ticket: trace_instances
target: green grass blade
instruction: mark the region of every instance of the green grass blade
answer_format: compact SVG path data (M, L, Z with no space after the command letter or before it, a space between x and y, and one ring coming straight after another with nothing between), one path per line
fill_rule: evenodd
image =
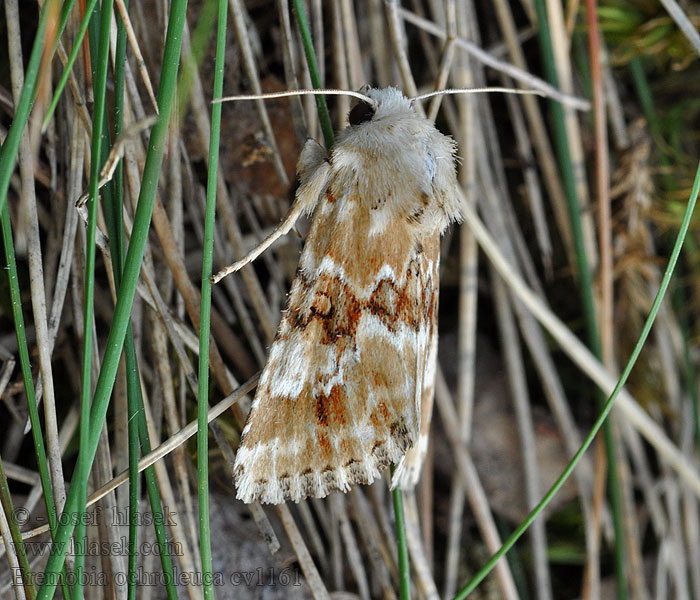
M46 36L46 28L48 16L50 9L49 3L45 3L41 13L33 46L25 73L25 81L10 129L0 151L0 213L5 208L7 200L7 193L17 154L22 133L26 125L35 98L37 78Z
M69 56L63 72L56 87L52 100L47 110L42 126L42 130L46 128L55 111L55 109L62 94L76 59L81 49L84 37L90 23L92 14L97 4L97 0L90 0L87 7L74 41L73 47Z
M1 457L0 459L0 503L4 512L10 531L12 539L13 548L17 556L23 587L26 597L30 600L34 600L36 593L33 577L18 524L9 487ZM17 581L17 574L12 576L13 581Z
M218 161L220 141L222 103L213 103L211 111L211 134L209 148L209 158L203 245L201 301L199 343L198 386L198 422L197 445L198 491L200 546L204 599L210 600L214 598L209 507L208 456L208 432L209 350L212 284L211 279L212 273ZM217 22L217 40L213 92L214 99L222 97L226 50L227 0L219 0Z
M189 53L184 55L178 82L178 96L176 105L178 110L177 123L181 122L189 106L189 102L193 81L199 69L212 37L212 33L216 24L218 0L206 0L201 9L198 19L191 36Z
M129 527L127 579L127 600L136 600L136 573L138 560L139 498L139 473L138 469L139 453L138 426L140 408L135 394L131 393L132 386L139 383L137 375L130 360L125 360L127 375L128 451L129 491ZM133 347L133 341L130 337L126 348ZM126 336L131 334L130 328Z
M178 600L173 567L167 541L168 539L166 527L167 520L163 512L154 468L152 464L145 469L145 481L153 518L153 523L165 581L166 591L169 600ZM143 401L137 367L135 349L133 343L133 337L130 324L127 331L128 338L125 345L125 360L129 373L127 381L129 395L136 401L137 409L138 434L142 454L146 455L152 450L148 434Z
M112 324L106 344L102 366L96 386L90 417L90 440L84 460L91 464L94 458L102 425L104 421L120 358L128 324L149 228L153 205L158 184L173 101L182 40L182 34L187 4L186 0L173 0L170 10L158 97L160 116L152 131L145 164L132 235L124 267L124 277L120 286ZM55 542L57 549L49 557L45 571L46 580L39 591L38 600L48 600L53 597L56 585L55 575L60 569L65 559L65 552L73 527L68 521L58 526ZM77 486L71 486L64 509L66 516L75 513L77 506ZM74 482L79 485L87 482Z
M93 80L94 100L92 130L90 183L89 181L88 218L86 233L86 246L83 309L84 320L83 351L81 370L81 388L79 442L79 457L73 477L73 482L86 482L89 476L90 464L85 458L88 449L90 426L90 402L92 390L91 379L93 342L95 269L96 253L96 236L98 189L103 151L103 125L105 121L107 76L109 53L109 44L112 9L112 1L105 0L101 7L98 40L99 44L92 56L96 56L95 75ZM83 588L86 550L86 520L81 518L77 520L75 534L76 551L75 558L75 581L73 598L81 600L84 594ZM80 493L77 509L78 514L85 514L87 498L87 486L79 485Z
M319 89L323 86L320 78L319 71L312 40L302 0L294 0L293 6L306 57L311 79L312 85L315 89ZM314 95L324 137L326 148L330 149L334 142L334 138L333 129L324 96Z
M648 84L640 56L630 60L629 67L633 84L651 134L656 143L654 147L654 152L661 166L659 174L664 189L674 194L678 189L678 183L671 168L672 161L666 150L667 145L664 139L660 120L654 104L653 96ZM700 410L698 405L700 401L697 389L697 373L693 365L691 354L691 349L694 345L692 339L692 328L689 322L684 286L677 283L673 298L676 315L680 322L683 341L683 366L682 370L686 391L690 398L694 423L693 427L698 448L700 448ZM685 240L687 255L691 257L698 255L697 245L692 237ZM697 277L691 260L685 271L690 271L689 277ZM681 282L686 279L686 272L679 277Z
M405 520L402 491L397 488L392 491L392 496L395 514L399 573L399 596L400 600L410 600L410 570L408 549L405 526ZM393 464L391 468L392 476L394 471Z
M13 318L18 346L18 351L32 432L38 468L52 539L55 539L58 522L50 479L45 447L41 430L41 424L37 405L26 335L13 241L11 225L7 205L0 212L0 225L2 229L3 244L5 253ZM64 597L70 599L72 595L66 583L65 569L61 570L60 580Z
M127 600L136 600L136 572L138 563L139 487L139 473L138 469L139 453L139 401L133 390L140 384L138 374L131 328L129 326L126 336L125 362L127 395L127 428L129 491L129 528L127 578ZM120 285L122 277L124 246L123 222L121 217L124 199L123 170L123 161L119 160L112 183L113 194L105 196L105 220L108 227L113 270L116 287ZM117 15L117 33L114 74L114 139L118 139L123 127L126 48L126 32L121 16ZM124 0L125 9L128 10L128 0Z
M197 22L192 32L191 39L191 53L194 64L198 69L201 64L206 52L211 39L215 24L217 24L217 16L220 12L220 2L217 0L206 0L203 5Z
M658 291L634 349L613 391L604 406L603 410L581 446L558 479L539 503L522 523L467 585L455 595L455 600L461 600L467 597L489 573L495 565L512 547L544 509L563 485L601 428L611 410L620 391L624 386L639 356L654 322L670 282L689 227L700 187L700 163L697 169L693 187L669 261Z
M134 419L129 425L131 455L129 458L132 478L135 482L130 489L130 499L129 522L131 548L129 560L131 572L135 573L137 560L136 546L138 519L138 471L139 443L143 454L149 453L151 449L143 405L138 368L132 330L129 324L125 338L125 354L127 401L127 409ZM168 539L159 491L153 467L149 467L145 474L148 497L154 519L154 527L168 598L176 600L175 580L173 566L167 542ZM113 270L116 284L120 285L123 278L123 225L122 221L123 193L117 198L111 193L113 186L111 182L103 190L106 216L110 233L110 247L113 252ZM123 68L120 93L115 96L115 111L120 111L115 116L115 139L122 126L120 108L123 109ZM126 581L135 596L136 578L132 577ZM107 121L103 120L103 135L107 135ZM102 35L98 32L97 40L102 44ZM96 82L100 80L99 69L95 77ZM108 153L103 150L103 161Z
M130 488L129 489L129 558L127 586L127 595L135 599L136 593L137 546L139 514L138 497L138 472L139 444L143 455L148 454L151 450L141 392L141 385L131 324L126 331L124 347L127 397ZM154 518L153 522L168 598L173 600L177 598L175 586L175 575L167 541L166 520L163 511L154 468L151 466L146 469L145 475L147 491L152 514ZM110 238L110 248L115 251L112 257L120 257L123 253L123 238L116 234L121 233L122 219L113 220L115 210L106 210L108 229L116 235ZM113 270L116 284L122 280L122 264L113 258ZM122 206L120 202L110 200L110 195L105 196L106 203Z
M569 218L576 257L579 282L579 289L586 327L587 338L591 350L599 360L602 356L601 346L593 290L593 281L585 246L581 218L581 207L576 189L574 168L571 158L565 120L564 108L560 103L551 101L550 105L555 136L556 147L567 201ZM625 569L625 555L623 521L612 426L608 421L602 425L608 466L608 489L612 506L615 535L615 561L618 598L624 600L627 596ZM540 45L546 77L551 84L558 88L559 83L544 0L536 0L535 4L538 20ZM597 390L596 397L599 410L602 410L606 398Z

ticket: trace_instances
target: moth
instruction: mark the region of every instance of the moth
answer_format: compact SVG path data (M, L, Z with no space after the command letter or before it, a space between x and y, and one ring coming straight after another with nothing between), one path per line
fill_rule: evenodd
M409 488L416 484L427 447L436 371L440 238L448 225L461 217L456 187L455 141L439 132L398 89L390 88L369 90L348 116L349 126L340 133L329 153L312 139L307 140L296 167L299 185L291 211L273 234L231 269L236 270L256 257L277 238L289 232L301 214L313 216L284 314L260 379L235 460L234 477L238 498L246 502L279 503L323 496L334 490L347 491L352 485L372 483L389 463L397 464L391 486Z

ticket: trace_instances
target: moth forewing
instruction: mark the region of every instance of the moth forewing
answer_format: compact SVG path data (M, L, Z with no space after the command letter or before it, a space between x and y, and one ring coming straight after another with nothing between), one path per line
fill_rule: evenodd
M415 484L425 452L434 385L440 234L460 213L455 186L455 143L412 109L410 101L394 88L368 90L370 103L350 115L350 126L341 132L329 155L308 141L296 167L300 182L293 214L314 210L311 225L284 315L265 364L236 458L234 474L238 497L246 502L278 503L310 496L323 497L333 490L347 491L352 484L373 482L388 463L399 464L392 484L407 488ZM290 218L282 226L288 232Z

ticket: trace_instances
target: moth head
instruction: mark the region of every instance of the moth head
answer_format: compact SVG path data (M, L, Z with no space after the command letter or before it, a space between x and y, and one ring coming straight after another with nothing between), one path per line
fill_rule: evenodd
M351 110L348 116L348 121L351 126L353 126L370 121L374 116L376 112L376 106L366 101L360 100Z
M382 89L374 88L366 89L362 88L361 92L365 97L357 102L348 115L348 121L350 126L355 126L372 121L376 122L382 120L387 117L394 118L406 113L415 114L408 99L396 88L389 87Z

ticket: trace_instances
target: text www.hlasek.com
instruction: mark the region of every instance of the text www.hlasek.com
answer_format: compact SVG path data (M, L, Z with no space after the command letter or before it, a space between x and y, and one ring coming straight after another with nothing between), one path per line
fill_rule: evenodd
M88 556L126 556L130 555L129 542L127 536L123 536L115 541L87 541L73 545L73 555ZM159 543L142 542L136 549L137 553L144 556L149 555L159 556L166 553L172 556L182 556L184 551L181 542L168 541L164 550ZM64 543L37 542L23 541L25 551L32 556L61 555L66 554Z

